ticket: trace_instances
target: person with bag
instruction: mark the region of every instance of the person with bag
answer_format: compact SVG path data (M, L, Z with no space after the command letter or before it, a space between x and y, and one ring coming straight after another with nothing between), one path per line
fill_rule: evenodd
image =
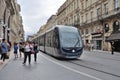
M27 41L25 44L24 50L25 48L24 56L24 60L23 64L25 64L28 56L29 62L30 65L31 61L31 51L29 42Z
M22 57L22 53L24 53L24 44L25 43L21 42L19 44L19 49L20 59Z
M0 56L2 52L2 48L0 43Z
M114 43L114 41L112 41L111 44L111 53L113 56L115 48Z
M8 41L7 44L7 50L8 48L7 56L11 57L10 56L11 46L11 42Z
M7 53L8 51L7 46L6 42L7 43L6 39L2 39L2 41L1 45L2 49L1 60L3 60L3 63L7 57Z
M34 51L35 51L34 56L34 60L36 63L37 57L38 49L36 48L38 48L36 43L34 43Z
M30 44L30 48L31 52L30 50L31 54L33 54L35 53L34 49L34 45L31 41Z

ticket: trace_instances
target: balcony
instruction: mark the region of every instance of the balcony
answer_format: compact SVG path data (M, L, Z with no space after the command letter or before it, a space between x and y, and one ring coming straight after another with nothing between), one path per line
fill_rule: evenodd
M120 7L119 7L117 8L116 8L108 12L108 14L106 14L106 13L102 15L103 17L103 19L110 17L115 15L120 14Z
M80 26L80 22L79 18L76 20L75 20L73 25L76 27L79 27Z
M120 7L119 7L117 8L116 8L108 12L95 17L93 17L93 18L81 23L80 24L81 27L98 21L103 21L103 20L111 17L116 15L120 15Z

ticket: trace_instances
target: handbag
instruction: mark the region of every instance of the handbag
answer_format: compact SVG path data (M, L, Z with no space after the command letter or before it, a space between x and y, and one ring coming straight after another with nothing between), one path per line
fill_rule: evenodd
M38 53L38 50L35 50L35 53Z
M9 57L6 53L5 58L5 59L9 59Z
M35 54L35 51L33 50L29 51L32 53L30 54Z

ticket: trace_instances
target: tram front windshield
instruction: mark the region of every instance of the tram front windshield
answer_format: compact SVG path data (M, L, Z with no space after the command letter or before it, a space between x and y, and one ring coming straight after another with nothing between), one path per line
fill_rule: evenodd
M64 28L60 30L60 38L61 46L64 47L82 47L82 39L81 39L79 31L75 28Z

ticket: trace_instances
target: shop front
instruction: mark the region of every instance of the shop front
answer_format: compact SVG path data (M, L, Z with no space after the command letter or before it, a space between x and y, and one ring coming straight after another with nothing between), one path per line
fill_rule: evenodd
M115 49L114 50L118 52L120 52L120 32L116 32L118 33L113 33L108 37L107 41L111 42L109 43L114 42L114 47Z
M92 33L92 41L94 45L94 49L98 50L102 50L102 33Z
M120 25L119 21L115 21L113 24L113 31L109 37L108 36L107 41L111 43L114 42L114 50L118 52L120 52Z

